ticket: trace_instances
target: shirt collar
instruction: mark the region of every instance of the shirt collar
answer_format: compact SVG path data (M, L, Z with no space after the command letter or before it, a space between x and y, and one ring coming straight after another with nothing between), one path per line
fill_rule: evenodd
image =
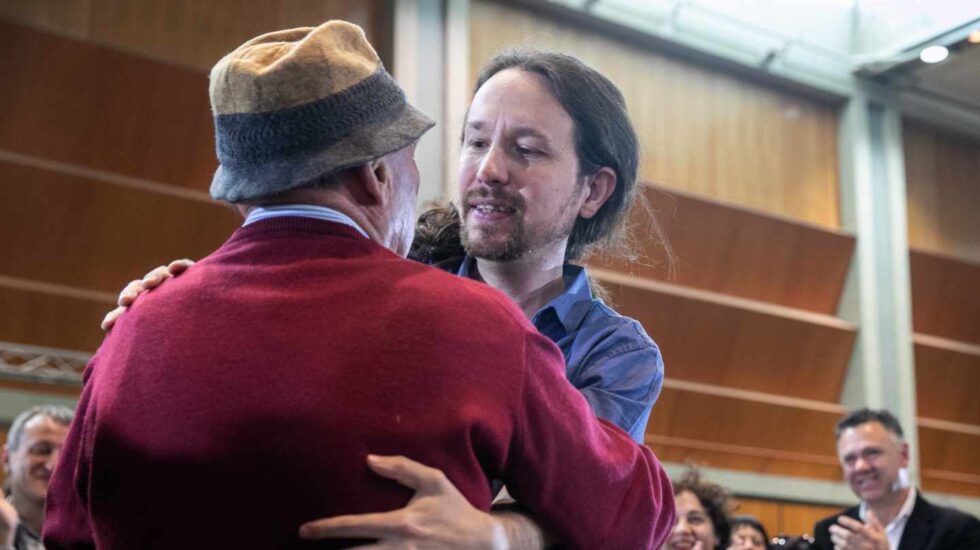
M563 265L564 291L536 312L532 319L532 323L538 325L538 319L548 311L552 311L559 322L567 333L579 326L594 301L585 268L567 263ZM457 272L460 277L472 278L471 273L475 264L475 257L466 255Z
M272 218L289 216L319 219L343 224L354 228L364 236L370 238L366 232L347 215L339 211L325 206L304 204L286 204L282 205L256 207L251 210L243 223L243 227L258 221Z
M903 522L910 516L914 508L917 492L916 488L912 486L900 510L893 520L885 527L886 531ZM859 516L862 521L866 521L867 506L865 502L861 501L859 509Z

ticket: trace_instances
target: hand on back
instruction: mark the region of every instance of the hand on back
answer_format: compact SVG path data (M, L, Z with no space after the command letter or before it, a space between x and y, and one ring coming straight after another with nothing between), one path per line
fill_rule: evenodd
M164 266L159 266L149 272L142 278L129 282L120 293L117 301L118 307L107 313L101 324L101 328L106 331L110 330L120 316L127 311L129 306L135 301L138 296L155 288L168 279L181 274L189 267L195 263L191 260L187 259L175 260Z

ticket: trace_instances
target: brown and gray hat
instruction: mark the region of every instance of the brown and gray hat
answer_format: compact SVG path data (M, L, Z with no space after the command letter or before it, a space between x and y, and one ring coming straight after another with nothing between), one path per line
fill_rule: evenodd
M407 102L404 92L386 71L360 27L343 21L330 21L315 28L302 28L273 32L252 39L221 59L210 72L210 97L214 115L217 156L220 163L209 189L213 198L230 202L241 202L288 191L345 168L361 165L414 143L435 123Z

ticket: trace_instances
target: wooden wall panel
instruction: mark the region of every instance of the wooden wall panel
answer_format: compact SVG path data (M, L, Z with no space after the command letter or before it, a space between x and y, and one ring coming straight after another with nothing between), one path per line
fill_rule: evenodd
M669 271L662 243L649 237L651 220L642 206L633 207L631 222L640 261L604 258L600 253L591 263L626 273L720 293L832 315L836 313L856 241L852 235L810 224L802 224L755 210L703 198L684 192L646 184L641 191L678 258L673 273Z
M658 282L635 279L605 271L594 270L590 273L608 289L613 305L622 313L638 320L659 345L668 368L668 376L677 379L834 403L838 400L856 333L854 326L834 318L761 304L756 304Z
M916 336L914 348L915 356L917 407L919 416L929 418L980 426L980 403L977 396L977 388L980 388L980 346L967 346L922 336Z
M839 413L748 400L674 388L666 384L647 427L647 442L662 460L670 462L692 461L713 467L835 480L841 479L833 437L833 426L839 418Z
M833 506L827 506L811 504L791 503L783 503L781 507L781 533L797 535L802 534L813 534L815 524L822 519L841 512L844 508Z
M745 514L752 515L760 519L771 537L781 534L795 535L812 534L814 525L820 520L842 511L842 507L803 503L739 497L737 500L738 504L737 514Z
M980 141L957 136L924 124L906 119L903 124L903 136L908 204L909 244L913 247L949 255L980 263L980 193Z
M913 328L914 332L980 345L980 263L956 259L946 256L914 250L910 252L910 273L912 297ZM980 209L972 214L980 219Z
M139 58L99 46L38 31L0 20L0 74L4 74L4 85L0 87L0 102L3 112L0 122L0 148L11 152L147 180L158 183L207 192L217 162L214 154L213 129L208 99L206 76L197 72Z
M161 60L190 67L205 73L220 58L245 41L260 34L280 29L304 26L315 26L329 19L345 19L361 26L390 67L391 6L387 0L143 0L137 2L126 0L14 0L0 2L0 16L12 20Z
M240 217L229 208L218 203L194 201L101 183L97 180L66 175L35 168L0 162L0 195L6 199L0 203L0 249L5 251L0 257L0 274L115 293L129 280L139 277L151 268L176 258L202 256L221 244L240 222Z
M734 502L735 509L734 511L735 515L751 515L761 522L771 537L778 533L781 525L781 503L776 501L760 499L737 497Z
M589 30L547 19L517 8L486 0L474 0L470 7L470 57L472 82L480 65L504 46L527 45L550 47L574 53L609 76L622 89L642 145L641 178L647 180L830 227L839 227L836 107L804 99L734 77L686 64Z
M966 482L960 479L951 479L930 477L927 472L924 473L921 485L923 489L927 494L931 492L957 495L980 498L980 482L973 480Z
M937 478L944 474L960 474L964 476L963 481L980 486L980 460L977 459L980 454L980 435L955 432L919 426L919 440L921 467L925 478L930 470L942 473Z
M90 1L68 0L5 0L0 3L0 18L34 26L48 31L80 38L84 38L89 26L88 19L90 8Z
M72 298L0 287L0 301L3 305L3 313L0 317L0 341L28 344L77 351L94 352L104 337L99 325L106 312L114 308L114 303Z

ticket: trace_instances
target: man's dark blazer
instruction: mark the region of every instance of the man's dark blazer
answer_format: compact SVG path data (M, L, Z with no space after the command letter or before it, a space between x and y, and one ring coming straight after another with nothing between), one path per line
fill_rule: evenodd
M980 550L980 522L977 518L954 509L933 505L924 498L921 492L917 492L916 501L908 520L897 550ZM823 519L816 524L814 533L815 541L813 547L822 550L833 550L833 544L830 537L829 527L836 523L837 516L844 515L859 519L859 507L855 506L833 516Z

